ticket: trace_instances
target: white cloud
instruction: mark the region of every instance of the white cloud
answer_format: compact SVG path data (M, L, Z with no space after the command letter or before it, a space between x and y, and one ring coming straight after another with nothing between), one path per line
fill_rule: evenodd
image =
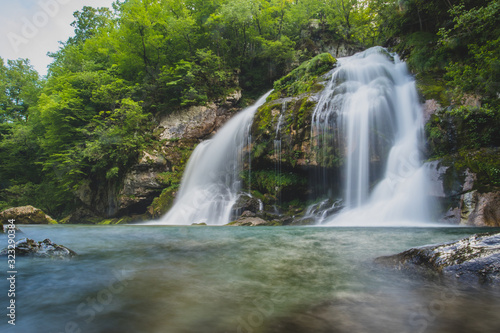
M0 55L4 60L9 59L26 58L30 59L31 63L41 75L45 75L47 71L47 66L52 60L46 53L57 51L60 46L59 42L67 40L73 33L73 28L69 25L74 21L73 12L80 10L85 6L100 7L110 7L114 0L20 0L16 1L8 0L0 0Z

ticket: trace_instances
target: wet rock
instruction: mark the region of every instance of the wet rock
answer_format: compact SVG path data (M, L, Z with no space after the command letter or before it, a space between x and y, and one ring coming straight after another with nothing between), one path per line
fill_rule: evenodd
M190 225L195 226L207 226L207 224L203 222L199 223L193 223Z
M241 195L233 206L232 211L233 209L233 215L238 216L243 213L248 212L253 213L257 213L261 210L262 203L260 200L249 195L243 194L245 195Z
M29 205L25 206L11 208L0 212L0 219L6 221L10 219L14 219L16 224L53 224L57 223L56 221L39 209Z
M418 271L426 275L441 277L447 280L470 283L500 285L500 233L494 234L478 234L455 242L438 245L431 245L411 249L396 255L381 257L375 259L376 263L391 267L398 270L411 271Z
M269 224L268 222L258 217L242 217L228 224L230 226L268 226Z
M428 99L427 101L426 99L422 107L424 124L425 123L426 123L430 120L431 116L435 114L437 110L441 108L441 106L437 100L433 99Z
M436 219L442 222L453 224L487 227L495 227L500 226L500 192L483 187L478 180L478 175L472 172L467 167L460 171L454 166L445 161L438 160L426 163L427 172L430 183L428 194L433 200L431 200L434 205L431 209L436 212Z
M255 217L256 215L255 213L247 210L248 211L244 211L241 216L242 217Z
M462 200L462 205L461 224L482 227L500 227L500 192L478 193L476 190L463 195Z
M43 240L45 241L37 242L29 238L25 238L16 242L16 255L21 256L48 257L53 258L57 258L72 257L77 255L74 251L64 246L55 244L48 239ZM0 255L8 255L8 248L4 248L0 253Z
M126 215L143 213L156 196L160 194L163 187L157 177L159 173L167 171L169 166L165 158L158 152L143 152L143 155L139 163L132 167L130 171L124 177L122 187L118 196L117 211L117 215Z

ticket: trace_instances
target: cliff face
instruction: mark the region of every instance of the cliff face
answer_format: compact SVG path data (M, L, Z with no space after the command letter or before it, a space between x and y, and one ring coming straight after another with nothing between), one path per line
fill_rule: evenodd
M431 185L430 196L435 199L434 211L436 219L442 222L462 225L484 227L496 227L500 226L500 190L494 187L485 187L485 183L478 182L478 174L471 171L468 167L462 166L458 166L447 158L427 163Z
M308 61L275 83L275 89L266 103L256 113L252 127L251 164L246 166L245 187L252 189L252 197L264 204L264 212L280 212L293 219L287 219L287 224L306 220L305 204L311 199L321 198L321 188L314 194L308 185L320 174L339 174L343 163L341 153L334 148L325 159L312 144L312 113L337 61L328 53L323 53ZM432 185L429 194L432 199L435 219L446 223L476 226L500 226L500 140L496 132L500 125L500 118L493 112L479 105L476 98L469 98L466 106L451 109L442 107L440 99L428 99L422 104L426 125L428 168ZM196 145L212 135L239 110L237 106L242 93L238 91L221 101L203 106L196 106L165 115L157 119L157 126L153 132L157 142L141 153L140 159L119 182L106 184L84 183L77 192L82 204L79 209L65 220L71 222L97 222L105 218L114 218L113 222L157 218L165 214L172 204L181 181L185 165ZM425 86L420 85L423 97L429 97ZM270 220L279 218L272 214L260 217ZM325 184L325 188L335 188L335 184Z
M432 183L431 196L436 199L434 210L436 219L447 223L474 226L500 226L500 137L496 134L500 124L500 116L497 112L481 106L477 98L468 97L461 106L443 108L436 100L429 100L424 103L424 113L426 120L426 129L428 156L434 160L428 163L430 179Z
M323 53L303 64L291 73L275 83L275 90L268 99L267 103L262 106L255 115L252 130L253 143L251 149L252 158L251 175L251 187L254 191L254 196L259 197L264 203L266 211L281 210L291 214L301 212L300 208L310 197L309 177L318 166L331 167L326 165L318 157L312 146L311 137L311 123L312 115L321 93L329 78L329 74L334 67L337 60L327 53Z
M211 103L205 106L194 106L187 109L167 114L159 118L154 133L156 140L153 146L142 152L137 164L133 165L118 183L96 184L90 181L81 185L76 193L81 202L80 207L63 221L71 223L96 223L106 219L114 223L145 219L162 215L167 210L173 199L180 183L184 167L191 153L200 141L209 137L214 133L240 109L236 107L241 98L241 91L236 91L224 100L217 103Z

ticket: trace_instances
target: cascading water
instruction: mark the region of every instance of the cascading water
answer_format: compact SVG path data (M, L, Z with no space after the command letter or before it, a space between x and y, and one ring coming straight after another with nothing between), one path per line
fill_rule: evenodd
M419 147L422 143L422 114L414 79L407 71L406 64L400 61L396 55L391 55L384 48L376 47L350 57L338 59L339 66L333 71L332 78L323 92L314 112L312 132L313 142L318 148L320 158L343 158L343 168L341 178L345 208L338 214L326 220L326 224L339 225L399 225L421 221L428 221L426 198L426 177L420 158ZM332 150L336 155L332 157Z
M281 174L282 152L281 129L283 122L283 117L286 111L287 106L287 102L285 100L282 105L282 109L277 123L275 137L273 144L274 144L275 168L275 187L276 203L278 206L281 204L280 199L281 195L280 191L281 181Z
M205 223L211 225L220 225L227 224L231 217L232 208L237 200L242 185L240 176L245 160L245 148L249 146L251 140L250 129L255 112L263 104L271 92L263 96L253 105L242 111L221 128L219 132L210 140L204 141L197 146L188 162L178 194L173 207L159 222L153 222L157 224L180 225L190 225L194 223Z

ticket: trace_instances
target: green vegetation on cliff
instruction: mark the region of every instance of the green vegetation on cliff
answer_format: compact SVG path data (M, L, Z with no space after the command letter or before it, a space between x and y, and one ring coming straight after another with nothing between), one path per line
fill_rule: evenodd
M307 130L315 104L310 95L321 89L321 76L333 67L336 61L328 52L337 52L342 45L357 49L378 44L389 45L406 59L414 72L418 72L419 86L425 98L434 98L444 107L477 101L478 111L443 111L429 128L433 157L474 150L498 147L494 133L498 132L500 32L500 1L462 0L458 1L384 0L361 1L355 0L243 0L186 1L168 0L127 0L115 2L113 9L85 7L74 15L74 34L54 53L47 77L41 79L26 59L0 61L0 209L33 204L58 219L84 205L77 193L85 183L94 189L107 188L116 192L127 173L137 162L143 151L157 150L159 138L155 130L155 123L161 116L190 106L222 101L230 93L242 90L246 102L272 87L276 90L258 114L253 128L256 138L252 153L256 160L254 165L265 171L273 168L276 161L273 143L283 102L277 98L288 98L280 133L283 144L279 159L285 172L292 172L294 180L305 176L296 170L315 157L307 144L311 133ZM152 216L162 214L171 201L178 185L186 159L180 159L175 168L159 176L165 190L150 208ZM449 146L449 133L455 133L459 147ZM317 161L327 167L336 167L341 161L328 161ZM454 124L453 131L446 127L449 122Z
M142 0L116 1L112 9L85 7L74 14L74 35L61 44L61 48L50 56L54 58L46 78L40 78L26 59L0 61L0 209L21 205L32 204L59 218L82 206L81 198L76 194L83 184L89 184L92 189L109 189L109 193L116 192L127 173L144 151L151 150L155 145L154 122L159 116L192 105L200 105L219 100L236 90L243 90L245 100L253 98L272 86L273 82L323 50L342 43L358 47L375 42L371 11L356 0L301 1L279 0L212 1ZM171 184L166 184L166 192L173 191Z

